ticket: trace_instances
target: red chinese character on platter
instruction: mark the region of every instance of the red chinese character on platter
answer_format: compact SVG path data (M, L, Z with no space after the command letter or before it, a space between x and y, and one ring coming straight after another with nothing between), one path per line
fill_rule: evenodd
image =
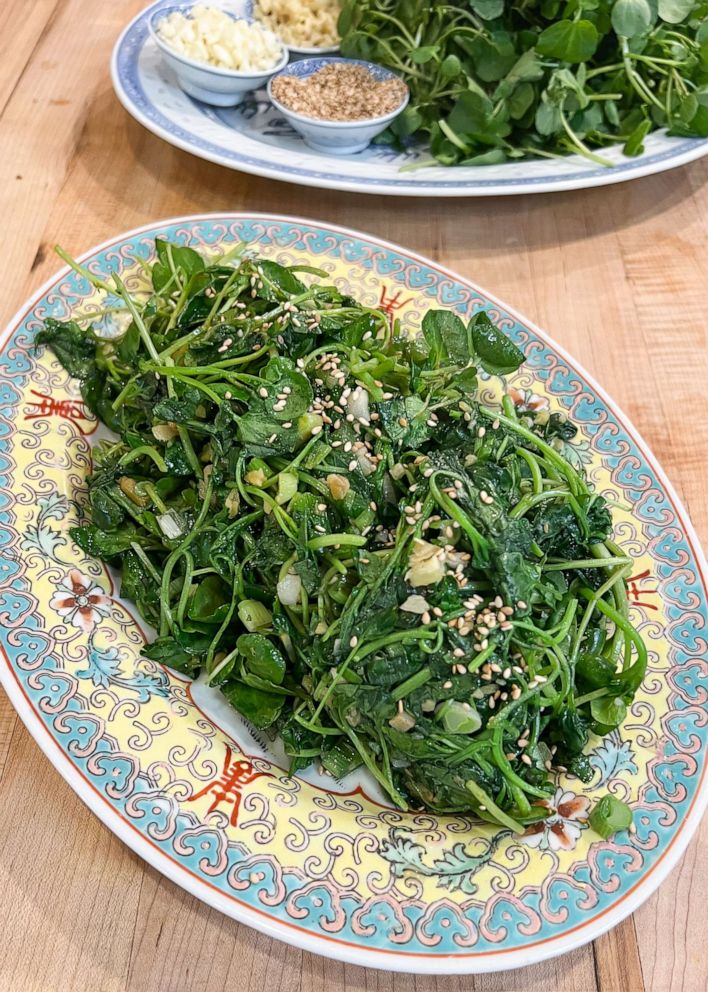
M659 592L658 588L642 588L641 583L645 580L652 578L648 568L644 571L627 579L627 589L629 598L632 604L641 607L652 610L657 611L658 607L648 602L643 601L643 597L650 595L657 595Z
M44 394L33 389L29 392L38 399L31 402L25 415L24 420L31 420L56 416L71 422L82 435L90 434L95 428L95 424L88 430L84 427L87 423L91 424L90 416L81 402L77 400L69 399L58 400L54 397Z
M234 804L230 816L230 822L232 826L236 826L241 798L241 791L243 787L258 778L263 776L272 777L269 773L255 770L251 762L242 758L232 759L232 749L227 743L224 764L222 772L202 789L193 795L186 801L190 802L210 794L214 797L208 813L215 811L221 803Z
M385 285L382 285L380 293L379 305L379 309L388 315L391 324L393 324L397 311L399 311L405 306L412 301L412 297L401 300L402 294L402 290L398 289L393 293L389 294Z

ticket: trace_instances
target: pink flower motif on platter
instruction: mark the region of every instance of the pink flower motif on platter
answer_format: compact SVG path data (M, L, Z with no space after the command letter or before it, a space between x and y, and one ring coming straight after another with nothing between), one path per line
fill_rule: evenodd
M540 411L549 409L549 402L547 397L536 395L530 390L526 389L509 388L508 393L514 405L519 413L535 413Z
M66 622L90 633L101 618L108 615L111 600L91 578L84 575L76 569L72 569L58 586L50 601L50 605Z
M589 813L590 803L587 797L577 795L559 788L556 792L552 805L548 800L540 803L552 811L550 816L529 826L521 837L522 841L525 845L543 850L573 850L581 834Z

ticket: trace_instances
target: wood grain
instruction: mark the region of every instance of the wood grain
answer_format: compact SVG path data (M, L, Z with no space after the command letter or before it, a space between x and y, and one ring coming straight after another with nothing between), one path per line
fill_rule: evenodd
M0 325L58 267L50 249L58 240L74 254L135 225L185 213L243 209L287 213L357 227L430 256L474 280L539 323L587 367L619 403L646 437L688 506L700 537L708 539L708 422L705 387L708 376L706 240L708 231L708 161L628 184L584 192L504 199L424 202L305 189L223 170L166 146L127 117L113 95L108 75L109 52L120 28L142 6L138 0L103 5L93 0L3 0L0 12L0 206L4 235ZM0 992L198 992L427 992L571 990L578 992L703 992L708 984L705 931L708 925L708 827L690 846L680 865L636 914L596 942L562 958L520 970L470 978L440 978L387 974L329 961L273 941L217 913L181 891L134 856L89 813L43 757L0 692L0 927L4 937L0 966Z

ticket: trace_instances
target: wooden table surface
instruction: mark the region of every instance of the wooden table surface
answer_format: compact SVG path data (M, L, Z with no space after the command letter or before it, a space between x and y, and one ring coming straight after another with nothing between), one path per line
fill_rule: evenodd
M58 266L51 247L59 241L74 254L131 227L185 213L246 209L293 214L360 228L437 259L515 306L547 330L589 369L626 411L656 453L685 502L704 545L708 540L708 343L706 335L708 308L708 159L669 173L603 189L540 196L430 202L306 189L224 170L165 145L126 115L112 91L108 69L110 50L120 29L142 6L140 0L2 0L0 7L0 216L2 223L0 326ZM708 983L705 929L708 922L708 823L660 890L613 932L565 957L512 972L465 978L435 978L387 974L326 960L274 941L209 909L144 864L90 813L48 763L0 691L0 992L118 992L222 992L313 992L498 990L600 992L703 992Z

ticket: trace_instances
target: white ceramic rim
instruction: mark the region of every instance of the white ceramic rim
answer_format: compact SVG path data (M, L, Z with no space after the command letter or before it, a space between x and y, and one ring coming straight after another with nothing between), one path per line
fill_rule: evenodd
M287 45L291 53L312 56L324 55L329 54L333 54L340 51L340 44L328 45L307 47L303 47L291 45ZM288 44L281 39L281 43ZM267 22L261 22L267 25Z
M653 893L679 861L700 822L708 801L708 776L704 774L700 791L665 855L619 905L606 911L600 918L577 927L571 933L552 938L537 946L483 955L425 955L365 949L319 937L268 918L231 899L201 881L143 838L84 780L28 703L5 660L0 658L0 681L18 714L42 751L77 795L108 828L147 863L202 902L266 935L312 953L361 966L399 972L440 975L488 973L528 966L571 951L601 936L637 909ZM80 263L106 248L161 226L212 221L258 220L301 224L372 242L430 267L480 293L538 335L581 375L630 433L672 500L679 519L692 544L699 568L704 576L708 570L701 545L686 510L648 445L629 419L592 376L549 335L498 298L448 268L392 242L345 227L294 216L248 212L228 212L185 215L147 223L109 239L79 255ZM0 348L35 304L71 271L67 265L50 277L14 315L0 337Z

